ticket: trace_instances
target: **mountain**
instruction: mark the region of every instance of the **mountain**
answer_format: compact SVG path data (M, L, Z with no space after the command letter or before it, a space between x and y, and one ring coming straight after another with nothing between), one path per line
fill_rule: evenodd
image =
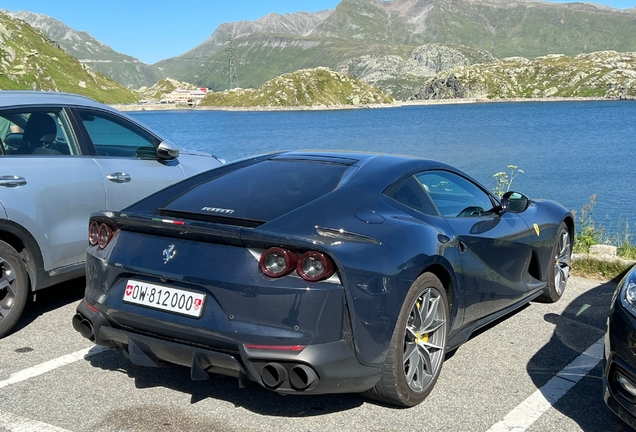
M508 58L493 62L469 66L461 66L442 72L425 84L412 99L501 98L597 97L616 99L636 99L636 52L620 53L613 51L602 51L569 57L564 55L549 55L531 60L520 57Z
M70 92L85 95L104 103L122 103L133 102L138 99L133 93L116 82L100 73L93 70L62 50L58 45L46 36L23 21L0 13L0 56L2 60L0 64L0 89L9 90L18 90L23 89Z
M528 58L559 53L567 55L606 50L636 51L636 9L620 10L588 3L553 3L525 0L342 0L333 11L281 15L271 14L256 21L223 24L203 43L180 56L157 63L167 76L219 90L238 85L242 87L257 87L273 77L299 69L323 66L333 68L350 67L350 62L365 64L372 58L387 57L380 66L395 63L389 74L397 75L404 65L392 55L409 62L416 47L433 43L468 47L478 51L486 51L497 57L522 56ZM392 92L399 83L385 87L383 82L377 82L386 91Z
M299 36L306 35L332 13L328 10L316 12L315 13L301 12L283 15L275 13L271 13L255 21L249 21L245 20L238 22L221 24L207 40L195 48L197 53L201 48L209 49L210 46L221 46L234 37L241 35L254 33L269 34L283 34ZM188 51L185 55L189 55Z
M301 70L272 79L258 89L233 89L222 92L208 93L199 106L234 107L334 107L385 104L393 104L395 100L378 89L364 82L326 68L317 68Z
M256 33L237 36L212 51L199 48L181 56L158 63L166 75L204 87L219 90L235 87L258 87L271 78L298 70L319 67L334 67L339 63L348 59L373 53L380 56L387 55L397 55L406 59L416 47L399 46L387 44L373 44L337 39L328 40L312 39L301 36ZM237 81L232 83L230 69L230 58L234 65Z
M530 0L343 0L330 15L311 32L311 36L329 37L417 45L434 42L446 44L457 44L487 50L497 57L520 56L531 58L554 53L573 55L581 53L611 49L619 51L636 51L636 33L632 30L636 22L636 9L621 10L587 3L552 3Z
M421 87L423 82L440 72L461 65L466 66L478 63L490 62L495 60L494 56L485 50L479 50L462 46L457 46L437 44L427 44L415 49L409 58L405 59L396 55L381 56L369 55L350 59L338 64L336 70L346 73L380 88L387 93L400 100L409 99Z
M209 38L194 48L179 56L159 62L155 64L168 76L218 90L235 86L231 78L231 60L237 73L238 83L241 87L258 87L268 80L284 73L311 67L326 66L318 53L327 45L321 40L306 40L305 36L332 12L320 11L314 13L302 12L281 15L275 13L269 14L255 21L242 21L234 23L225 23L219 26ZM313 61L307 57L317 57Z
M118 52L94 38L86 32L74 30L62 22L51 17L26 11L14 12L2 11L6 14L24 21L40 31L54 41L66 52L80 61L110 77L128 88L135 89L153 84L164 76L159 69L146 64L135 58Z

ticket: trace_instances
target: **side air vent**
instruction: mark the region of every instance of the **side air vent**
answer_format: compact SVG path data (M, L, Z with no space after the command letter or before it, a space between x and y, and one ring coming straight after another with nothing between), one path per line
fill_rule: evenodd
M366 243L378 245L382 244L380 241L370 237L359 234L349 232L342 230L318 227L316 227L316 231L320 236L333 239L350 242Z
M530 276L537 280L541 280L539 262L536 252L532 252L531 260L529 265L528 272Z
M345 303L343 306L344 314L343 312L342 333L342 338L353 351L355 351L352 326L349 313Z

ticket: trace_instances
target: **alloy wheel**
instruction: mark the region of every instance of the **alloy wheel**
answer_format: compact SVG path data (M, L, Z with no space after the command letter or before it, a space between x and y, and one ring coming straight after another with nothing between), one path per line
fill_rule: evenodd
M9 263L0 257L0 321L2 321L10 312L15 302L17 293L15 272Z
M563 229L560 234L555 250L555 288L558 295L561 296L565 289L569 277L571 266L571 254L572 250L571 247L570 234L567 229Z
M436 289L431 287L424 290L418 297L411 308L406 327L404 346L403 364L406 381L410 388L415 392L420 393L426 390L428 386L436 375L436 371L441 367L444 356L447 326L446 308L440 294Z

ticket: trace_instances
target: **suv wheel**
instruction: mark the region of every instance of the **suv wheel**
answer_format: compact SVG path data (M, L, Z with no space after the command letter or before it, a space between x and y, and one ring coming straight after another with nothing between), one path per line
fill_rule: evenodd
M15 325L23 312L27 300L28 288L28 279L25 265L22 259L15 250L7 243L0 241L0 338L5 336Z

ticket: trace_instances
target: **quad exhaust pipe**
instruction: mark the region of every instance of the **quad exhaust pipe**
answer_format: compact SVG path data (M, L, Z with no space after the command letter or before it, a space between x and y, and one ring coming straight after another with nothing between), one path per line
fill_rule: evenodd
M317 375L313 369L308 366L304 365L297 365L292 368L290 372L290 384L294 389L299 390L305 390L314 383L317 379Z
M74 329L80 333L84 337L94 342L94 331L92 323L88 319L84 318L81 314L77 313L73 318L72 321Z
M318 380L317 374L310 366L295 364L288 372L289 364L287 368L279 363L272 362L266 364L261 370L261 377L263 385L270 389L275 390L288 381L288 385L295 390L302 391L308 388Z
M286 371L285 367L278 363L267 363L263 368L261 374L262 380L266 387L273 389L278 388L283 382L287 380L288 376L287 369Z

